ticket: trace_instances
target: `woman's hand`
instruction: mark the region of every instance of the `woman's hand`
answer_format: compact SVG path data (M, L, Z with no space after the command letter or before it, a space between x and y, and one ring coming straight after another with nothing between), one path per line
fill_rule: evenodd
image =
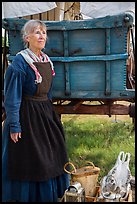
M12 133L10 134L11 138L15 143L18 142L18 139L21 138L21 132L17 133Z

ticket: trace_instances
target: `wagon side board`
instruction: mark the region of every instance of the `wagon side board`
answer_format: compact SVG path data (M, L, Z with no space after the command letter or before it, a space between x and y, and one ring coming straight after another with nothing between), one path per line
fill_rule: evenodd
M101 18L84 20L62 21L43 21L47 27L48 39L43 51L50 57L54 65L55 72L56 74L53 80L52 96L54 101L71 101L70 105L58 104L54 104L59 113L101 114L111 115L112 114L129 114L129 106L113 104L114 101L124 101L135 102L135 89L127 88L127 60L129 55L128 50L128 43L127 41L130 29L133 25L133 17L129 14L123 14L103 17ZM24 48L20 33L22 26L29 20L25 19L13 19L11 18L2 20L3 26L8 32L9 46L9 51L8 60L12 61L17 53ZM87 106L83 104L83 101L95 101L99 101L101 100L110 102L97 106Z

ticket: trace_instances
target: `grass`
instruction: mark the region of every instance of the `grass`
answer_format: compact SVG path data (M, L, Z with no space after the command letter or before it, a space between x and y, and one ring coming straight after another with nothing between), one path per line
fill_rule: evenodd
M69 159L75 166L77 168L84 166L86 161L91 161L96 166L100 168L99 180L109 172L114 165L118 156L120 151L128 152L131 154L131 158L129 164L130 169L132 176L135 176L135 134L133 125L132 120L128 115L123 118L119 116L107 117L109 116L77 115L63 115L62 120L66 136L66 141Z

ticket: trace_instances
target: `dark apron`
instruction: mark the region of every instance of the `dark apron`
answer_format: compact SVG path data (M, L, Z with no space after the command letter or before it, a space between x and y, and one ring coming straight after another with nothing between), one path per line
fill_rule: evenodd
M64 164L68 161L65 143L65 139L64 132L61 121L59 115L55 111L52 102L48 99L47 94L51 86L52 78L52 71L49 63L40 63L36 62L35 65L39 71L42 77L42 83L37 85L37 93L33 96L24 96L22 102L20 112L20 120L22 131L22 138L15 144L10 138L9 142L8 167L8 172L9 178L14 180L29 181L45 181L51 178L61 175L64 171Z

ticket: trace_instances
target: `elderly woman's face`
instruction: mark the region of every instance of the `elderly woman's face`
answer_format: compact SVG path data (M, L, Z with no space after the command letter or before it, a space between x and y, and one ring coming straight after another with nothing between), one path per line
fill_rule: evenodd
M45 48L43 47L45 47L46 39L47 35L46 30L42 29L41 27L37 27L34 31L34 32L29 34L26 38L27 42L29 42L29 48L39 49L38 50Z

